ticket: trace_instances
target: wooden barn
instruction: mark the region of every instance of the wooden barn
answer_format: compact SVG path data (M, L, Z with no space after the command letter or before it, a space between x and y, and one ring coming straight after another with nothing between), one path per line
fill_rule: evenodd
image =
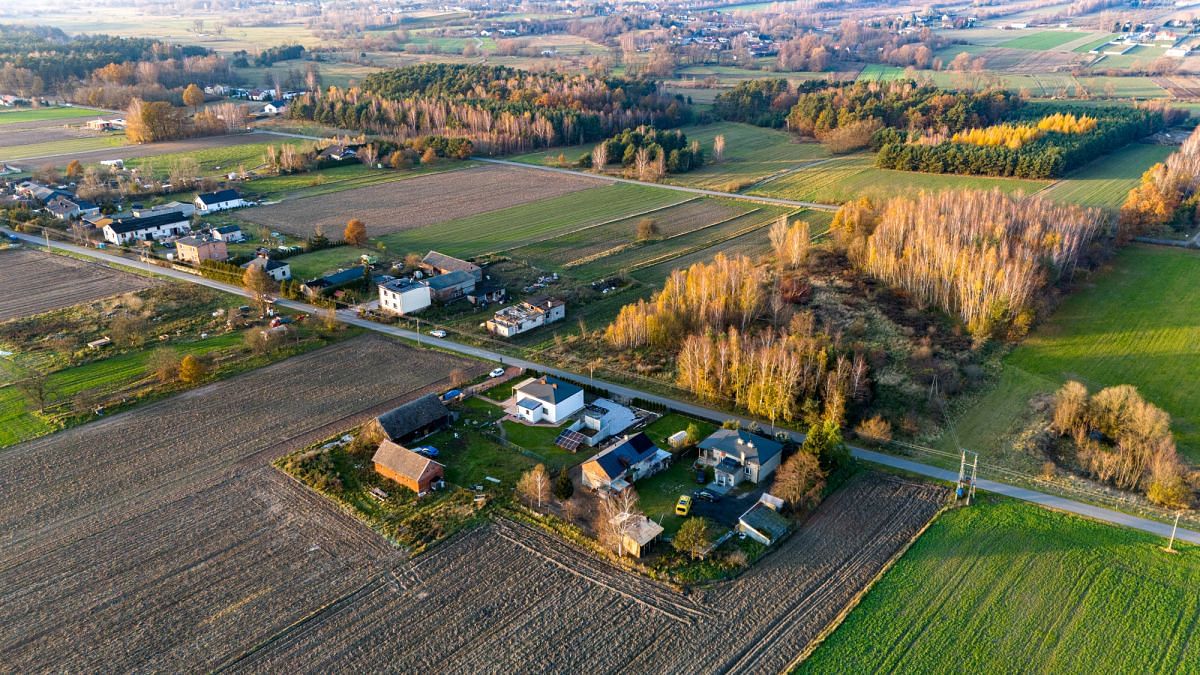
M368 432L378 433L373 438L386 438L397 443L403 443L417 439L444 428L452 422L453 416L436 394L429 394L403 405L379 416L370 422Z
M373 457L374 467L377 473L421 495L441 485L444 480L444 466L437 462L389 440L383 440Z

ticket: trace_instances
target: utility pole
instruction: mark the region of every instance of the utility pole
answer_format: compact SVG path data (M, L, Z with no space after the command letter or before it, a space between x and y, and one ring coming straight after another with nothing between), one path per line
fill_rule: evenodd
M977 473L978 454L965 449L961 449L960 467L956 490L956 498L961 499L965 499L967 506L972 503L975 493ZM973 455L968 465L968 453ZM969 480L967 474L968 467L970 469Z
M1174 522L1171 535L1167 549L1168 552L1174 553L1173 548L1173 543L1175 539L1177 530L1178 523L1180 518L1181 512L1177 512Z

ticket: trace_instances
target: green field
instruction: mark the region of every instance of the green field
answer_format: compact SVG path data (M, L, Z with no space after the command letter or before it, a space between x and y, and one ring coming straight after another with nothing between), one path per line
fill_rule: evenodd
M47 107L43 108L21 108L0 110L0 125L46 120L73 119L103 115L104 111L89 108L73 107Z
M1087 53L1109 43L1109 42L1118 36L1115 34L1108 34L1104 36L1076 47L1072 51L1079 53Z
M277 137L269 142L240 144L208 148L187 152L172 153L136 158L125 160L126 167L144 170L152 169L156 174L164 176L168 174L173 164L183 159L196 159L202 173L209 174L217 171L226 172L238 171L241 166L250 171L262 165L268 146L303 145L312 143L300 139Z
M359 248L351 246L339 246L332 248L324 249L287 258L286 262L290 265L293 278L301 280L312 279L337 270L347 268L360 262L360 257L365 254L376 256L380 255L379 251L367 248Z
M106 134L106 135L64 139L23 145L9 146L0 148L0 159L7 160L15 160L55 156L65 157L71 154L105 149L125 145L125 138L123 134Z
M1045 510L1032 505L985 496L973 506L944 513L880 581L834 633L797 669L797 673L1162 673L1195 672L1200 659L1200 642L1195 633L1200 614L1200 555L1194 546L1177 546L1182 552L1173 556L1160 550L1164 542L1152 536Z
M406 170L379 169L357 163L304 173L273 176L255 179L244 184L245 191L259 196L268 201L295 199L333 193L382 183L391 182L438 171L446 170L447 166L434 166L424 165ZM472 162L454 164L454 168L474 166Z
M1077 171L1043 191L1039 195L1053 200L1113 210L1119 209L1129 191L1139 183L1140 176L1155 163L1163 161L1175 149L1168 146L1135 143L1097 160Z
M1005 358L1000 383L954 421L958 444L977 450L994 460L1010 453L1005 442L1028 418L1027 400L1037 392L1051 392L1068 379L1078 379L1094 391L1109 385L1132 384L1150 401L1170 413L1181 453L1193 461L1200 461L1200 381L1194 375L1200 372L1200 321L1196 319L1200 305L1200 287L1194 282L1200 273L1200 253L1177 248L1134 245L1122 250L1108 267L1091 282L1070 296L1026 341Z
M613 184L436 224L378 237L392 252L437 250L452 256L474 256L486 253L506 251L521 245L556 236L581 228L628 216L686 200L685 194L653 187L629 184Z
M863 196L883 198L899 194L911 194L919 190L936 191L951 189L999 189L1007 193L1022 192L1029 195L1048 185L1047 181L948 174L935 174L879 169L873 166L873 157L865 154L833 158L793 172L749 190L750 194L830 204L840 203Z
M1025 35L1000 43L999 47L1014 49L1041 50L1050 50L1070 42L1087 37L1088 33L1072 31L1053 31L1041 31Z

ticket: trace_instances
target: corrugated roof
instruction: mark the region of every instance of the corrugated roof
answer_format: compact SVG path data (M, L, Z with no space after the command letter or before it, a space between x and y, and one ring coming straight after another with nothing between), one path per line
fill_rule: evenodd
M430 250L421 262L441 270L450 271L464 271L473 274L480 268L476 265L467 261L443 254L439 252Z
M428 458L389 440L383 440L373 457L372 461L383 466L400 475L418 481L432 465L441 465Z
M224 189L216 192L198 194L196 198L206 205L218 204L224 202L233 201L240 198L239 194L236 190L230 189Z
M181 212L173 211L144 217L119 218L106 225L117 233L121 234L168 225L188 223L190 219Z
M475 277L466 271L457 270L429 278L425 283L432 289L439 290L468 283L473 285L475 281Z
M748 527L766 536L772 542L783 536L791 528L791 523L780 514L762 502L758 502L740 517L739 521Z
M429 394L394 409L376 418L377 422L390 439L396 439L403 438L414 432L446 418L450 417L450 413L441 402L436 394Z

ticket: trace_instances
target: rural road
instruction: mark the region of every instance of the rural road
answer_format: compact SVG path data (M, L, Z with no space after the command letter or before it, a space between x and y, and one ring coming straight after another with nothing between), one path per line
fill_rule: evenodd
M598 379L586 377L574 372L499 353L483 348L421 334L415 331L377 323L361 318L353 310L343 309L337 312L338 319L345 324L425 344L472 357L534 370L603 387L616 396L646 400L685 414L719 423L735 418L747 425L754 421L767 431L782 431L802 440L802 435L790 430L776 428L766 423ZM1105 508L996 481L979 479L977 485L981 490L1032 503L1048 508L1142 531L1162 537L1169 537L1172 529L1170 525ZM138 269L243 296L250 295L242 288L185 272L66 243L51 241L53 247L106 262ZM957 481L957 472L861 448L851 447L852 455L861 460L944 481ZM276 304L297 311L316 313L321 308L302 302L280 299ZM1200 545L1200 532L1179 528L1177 539ZM15 233L19 238L31 244L46 245L46 240L30 235Z

